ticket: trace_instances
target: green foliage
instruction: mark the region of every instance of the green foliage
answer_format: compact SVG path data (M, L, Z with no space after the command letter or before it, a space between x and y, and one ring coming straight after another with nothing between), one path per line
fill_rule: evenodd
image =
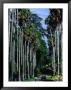
M50 75L48 75L46 79L48 80L46 81L53 81L52 76Z
M47 63L47 48L45 43L44 40L41 39L40 41L40 45L37 50L37 56L36 54L37 62L38 67L41 67Z

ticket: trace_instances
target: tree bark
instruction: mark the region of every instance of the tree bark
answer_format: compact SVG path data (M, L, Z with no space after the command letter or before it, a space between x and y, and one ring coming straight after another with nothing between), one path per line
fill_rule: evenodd
M25 57L24 52L24 44L23 46L23 55L22 53L23 57L23 81L24 79L24 55Z
M32 54L32 47L30 45L30 76L31 78L32 69L31 71L31 66Z
M8 24L9 36L9 66L10 67L11 64L11 68L9 68L9 70L10 71L11 70L11 72L9 72L9 81L10 80L12 80L13 74L12 76L12 21L10 17L11 16L10 13L10 8L9 11L8 16L9 14L8 20Z
M58 31L59 29L57 31L58 76L59 76L59 31ZM59 28L59 27L58 27Z
M63 40L63 34L62 23L61 24L61 74L62 76L63 68L62 66L63 62L63 57L62 59L63 53L62 54L63 50L63 48L62 50L63 46L63 42L62 44Z
M19 81L21 81L20 72L20 64L21 66L20 59L20 30L19 32Z
M29 77L29 57L28 59L29 53L29 41L27 44L27 67L28 71L27 69L28 79Z
M52 42L52 65L53 71L53 75L55 75L55 49L53 39L51 29L50 30Z
M53 66L54 76L56 71L55 64L55 47L53 47Z
M19 34L18 25L18 8L16 11L17 11L16 15L17 17L17 22L16 20L17 26L16 24L17 32L17 78L19 81L18 77L19 79L19 40L18 42L19 38Z
M25 49L24 47L25 52L25 56L24 67L25 73L24 71L25 78L26 80L26 39L25 42L25 47L24 45Z

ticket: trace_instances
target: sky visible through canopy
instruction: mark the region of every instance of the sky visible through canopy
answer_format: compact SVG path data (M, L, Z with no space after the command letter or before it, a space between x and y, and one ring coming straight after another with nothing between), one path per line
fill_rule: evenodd
M41 23L43 28L46 29L47 27L45 24L45 20L46 18L49 14L49 9L45 8L31 8L30 11L35 14L37 14L40 18L41 16L42 20ZM44 39L46 43L47 47L48 46L47 42L47 38L45 36Z

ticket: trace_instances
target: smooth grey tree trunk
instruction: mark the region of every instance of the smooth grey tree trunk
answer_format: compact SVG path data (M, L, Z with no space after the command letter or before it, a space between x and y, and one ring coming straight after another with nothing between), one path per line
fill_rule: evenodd
M27 74L26 73L27 77L28 79L28 42L27 40L26 49L26 64L27 68L26 66Z
M17 75L18 77L16 78L19 78L19 40L18 42L19 38L19 33L18 24L18 9L16 10L17 12L16 14L17 18L17 22L16 20L17 26L16 24L17 32Z
M63 49L63 34L62 23L61 24L61 64L63 64L63 60L62 56L63 58L63 52L62 54L63 50L62 47ZM63 65L61 65L61 76L63 73Z
M33 76L34 78L34 74L35 62L35 51L33 51Z
M53 66L54 76L56 72L55 61L55 47L53 47Z
M19 57L18 59L19 55L19 45L18 38L19 40L18 35L18 28L17 31L17 73L19 69L19 62L18 64L19 59L18 61Z
M11 44L10 48L11 52L10 50L10 54L11 64L12 62L12 54L13 56L12 51L12 30L11 32ZM12 77L11 75L13 81L13 63L11 66L12 72Z
M31 51L31 78L33 74L33 46L32 44Z
M23 40L24 42L23 33L23 29L22 32L22 77L23 79L21 80L24 80L24 59L25 61L24 55L25 57L24 52L24 44Z
M21 49L20 53L21 57L20 56L21 66L21 72L20 70L21 76L21 81L23 78L23 66L22 68L23 64L23 37L22 32L23 34L22 30L23 31L21 27L20 34L20 51Z
M24 55L25 57L24 52L24 44L23 46L23 55L22 53L23 57L23 81L24 79Z
M20 30L19 33L19 81L21 81L20 72L20 64L21 66L20 57L20 48L21 50L20 45Z
M58 76L59 76L59 31L58 31L59 29L57 31ZM58 27L59 28L59 27Z
M34 52L32 48L32 69L31 67L32 71L32 77L34 77ZM33 45L33 47L34 47L34 46Z
M13 63L14 65L13 56L13 28L14 30L13 25L13 10L12 12L12 34L11 39L12 37L11 41L12 39L11 43L12 41L11 46L12 44L11 49L11 54L12 56L11 55L12 65L12 79L13 81L13 76L14 70Z
M9 15L8 22L9 26L8 24L9 28L8 26L9 34L8 32L9 36L8 34L9 38L9 66L11 63L11 74L9 79L12 80L13 76L12 71L12 21L10 17L10 8L9 10Z
M30 77L30 67L31 55L31 45L30 47L31 43L29 41L29 79Z
M25 74L25 80L26 78L26 40L25 42L25 49L24 47L25 51L25 62L24 67L25 65L24 70L25 68L24 76Z
M32 47L30 45L30 75L31 77L32 69L31 71L31 66L32 54Z
M57 49L57 31L55 29L55 73L56 71L56 67L57 69L56 65L56 61Z
M28 77L29 79L29 57L28 59L29 53L29 42L28 40L27 49L27 65L28 73L27 71Z
M36 66L36 51L35 49L34 56L34 69Z
M53 73L55 76L55 49L53 39L51 29L50 30L52 42L52 63Z

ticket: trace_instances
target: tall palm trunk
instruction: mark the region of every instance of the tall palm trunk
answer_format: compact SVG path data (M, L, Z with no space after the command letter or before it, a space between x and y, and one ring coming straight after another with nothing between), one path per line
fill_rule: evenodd
M27 40L26 47L26 71L27 69L26 73L28 79L28 42Z
M9 77L10 80L12 80L13 76L12 71L12 30L13 26L12 25L12 21L10 17L10 9L9 12L9 21L8 21L9 23L8 27L9 25L8 29L9 27L9 66L10 67L11 64L11 68L9 68L9 70L10 71L11 70L11 72L9 72ZM11 21L10 22L10 20L11 20Z
M34 69L36 66L36 52L35 50L34 62Z
M31 54L31 43L29 41L29 79L30 77L30 66Z
M55 62L55 47L53 47L53 68L54 74L53 72L54 76L56 72L56 68L55 65L56 67Z
M12 41L13 29L13 19L11 22L11 28L10 26L11 30L11 50L10 48L11 52L11 57L12 69L12 81L13 79L13 65L12 56L13 58L12 49Z
M12 30L11 33L11 44L10 49L11 50L10 53L11 64L12 62L11 67L11 72L12 70L11 74L12 79L13 81L13 65L12 56L13 58L12 54L13 56L12 51ZM13 26L12 27L13 29Z
M18 29L17 29L17 77L19 74L18 74L19 73L18 71L19 71L19 41L18 40L20 39L18 38ZM17 78L18 78L18 77Z
M33 78L34 76L34 71L36 64L36 51L34 49L33 54Z
M29 74L30 67L29 69L30 63L29 64L30 56L30 42L28 42L28 76L30 79L30 72Z
M12 57L13 63L13 80L15 80L14 73L15 75L15 41L13 41L13 49L12 47L13 51L13 59Z
M32 54L31 65L31 76L32 78L34 73L33 72L33 65L34 55L33 48L33 44L32 46L32 52L31 56Z
M21 67L22 65L22 54L23 46L22 48L23 43L23 39L21 34L21 41L20 39L21 43L20 41L21 45ZM22 31L21 32L22 34Z
M30 76L31 78L32 69L31 71L31 66L32 54L32 47L30 45Z
M20 51L21 49L21 59L20 57L21 61L21 81L23 77L22 78L23 74L23 66L22 68L23 64L23 31L21 27L21 41L20 39L21 43L20 41L21 47Z
M27 47L27 69L28 79L29 77L29 57L28 59L29 51L29 42L28 40Z
M53 39L51 29L50 30L52 42L52 65L53 71L53 75L55 75L55 49Z
M12 62L12 80L14 80L14 75L13 77L14 73L14 67L15 69L14 64L14 40L13 39L14 29L13 22L14 24L13 12L12 10L12 38L11 36L12 40L12 44L11 42L12 46L11 48L12 52L11 50L12 54L11 52L12 56L11 58Z
M59 29L57 30L57 54L58 54L58 75L59 75ZM59 27L58 27L59 28Z
M25 41L25 47L24 45L25 49L24 47L25 52L25 56L24 67L25 72L24 73L25 76L24 77L26 80L26 39Z
M63 64L62 60L63 62L62 58L63 60L62 56L64 55L62 55L63 49L62 50L63 46L62 48L63 42L62 44L63 40L63 33L62 26L62 22L61 25L61 74L62 76L63 69L62 64Z
M23 54L23 72L22 70L23 74L23 81L24 79L24 68L25 70L24 65L25 58L24 51L24 38L22 36L23 40L23 46L22 50L23 48L22 54L23 52L22 56Z
M31 69L32 69L32 77L34 77L34 50L32 49L32 61L31 62L32 63L32 66ZM33 48L33 47L32 47Z
M20 73L20 63L21 65L20 60L20 30L19 32L19 82L21 80Z
M59 46L60 51L59 49L60 57L60 73L62 76L62 60L63 62L62 57L62 23L60 23L59 27L59 31L60 35L59 40L60 48Z
M57 34L55 29L55 37L54 35L55 39L55 46L53 48L53 55L54 67L54 76L56 73L56 60L55 55L57 46L57 42L56 37L57 39L56 34Z
M19 34L18 25L18 9L15 11L17 11L16 15L17 13L16 17L17 15L17 27L16 25L17 29L17 76L20 76L19 75L19 40L18 42L19 38ZM18 79L19 77L16 78Z
M25 57L24 52L24 44L23 46L23 55L22 53L23 57L23 81L24 79L24 55Z

